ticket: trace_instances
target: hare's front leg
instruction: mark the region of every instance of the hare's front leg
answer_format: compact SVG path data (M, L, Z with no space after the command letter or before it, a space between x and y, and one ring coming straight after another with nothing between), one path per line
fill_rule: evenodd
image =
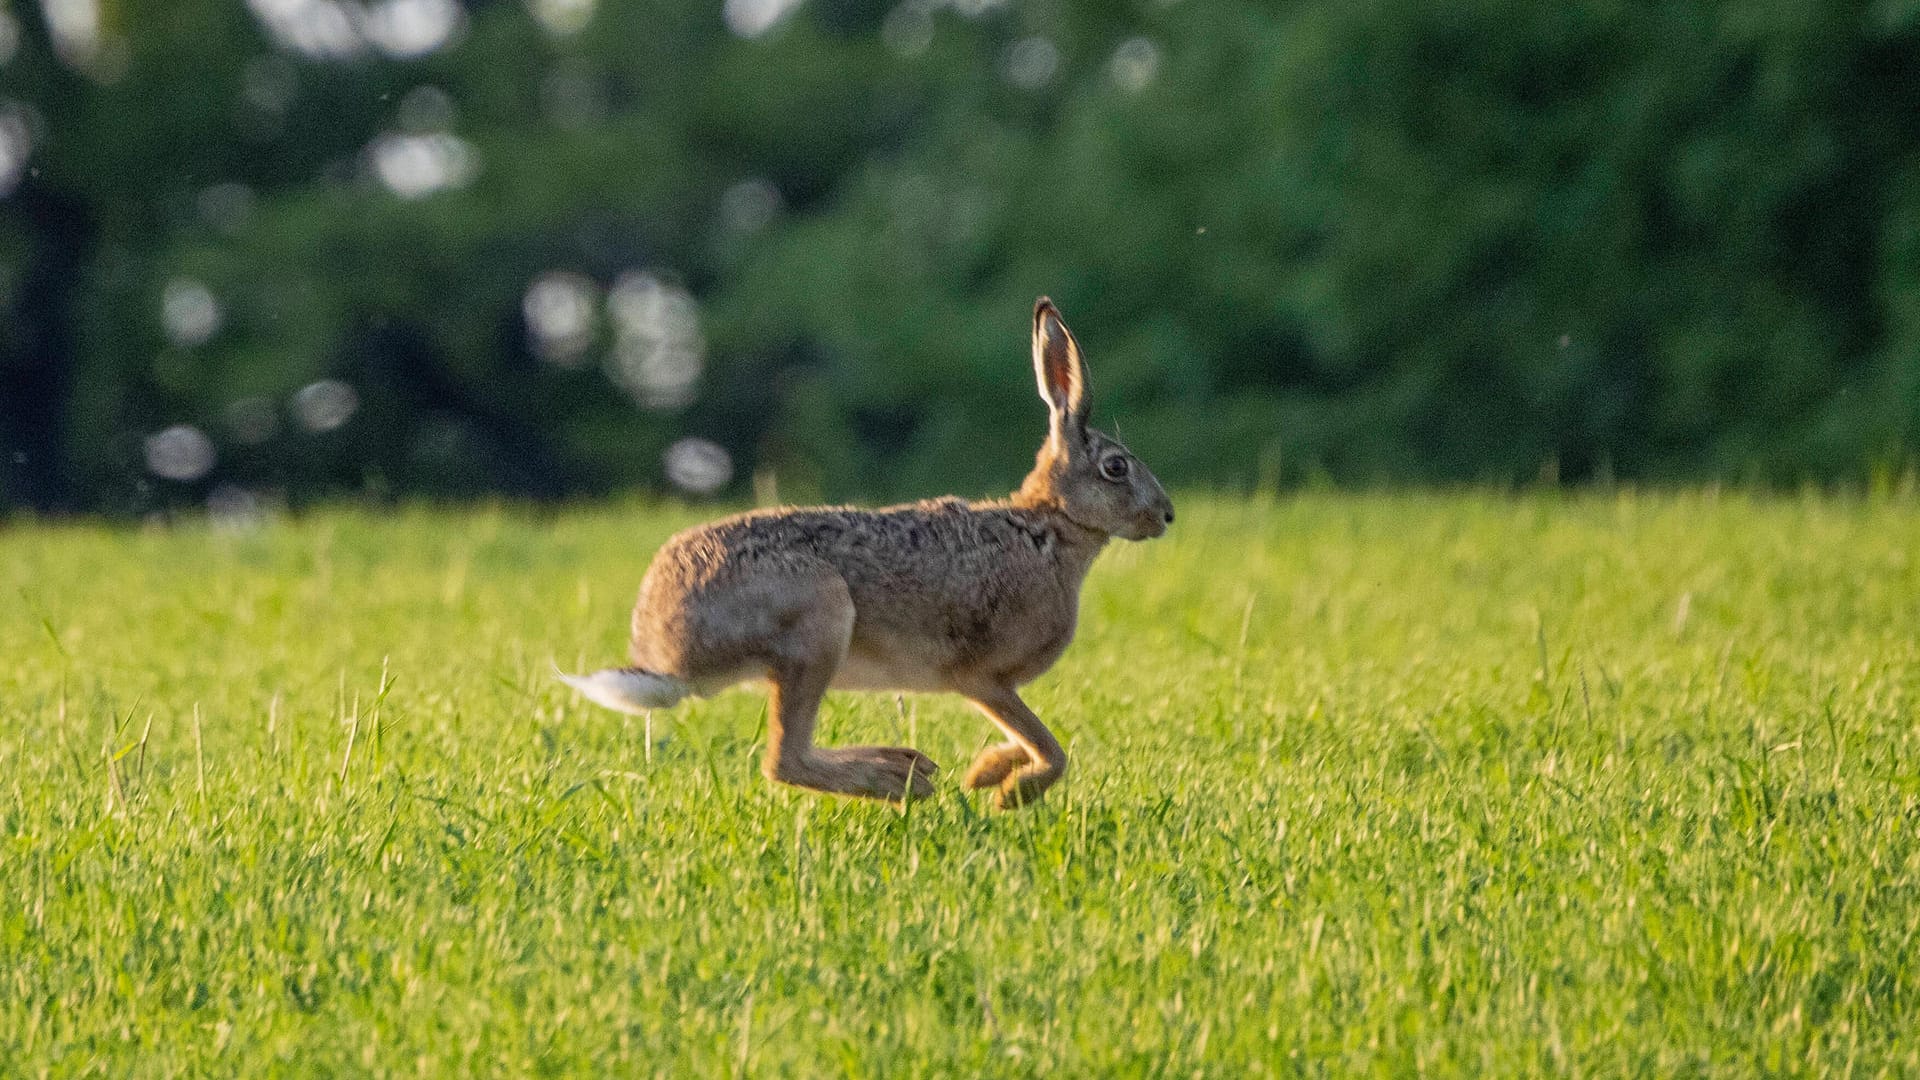
M962 782L964 787L973 790L997 787L1012 772L1030 763L1030 759L1025 749L1016 742L1006 741L985 748L976 755Z
M976 757L963 783L970 789L997 787L996 806L1004 810L1035 802L1066 773L1067 756L1055 737L1010 686L1006 687L969 695L969 700L1011 738L1009 742L987 748Z
M820 791L896 801L930 797L937 764L919 751L906 747L860 746L821 749L812 744L820 702L847 650L855 613L844 582L836 576L822 586L773 649L768 745L762 769L769 779L780 783Z

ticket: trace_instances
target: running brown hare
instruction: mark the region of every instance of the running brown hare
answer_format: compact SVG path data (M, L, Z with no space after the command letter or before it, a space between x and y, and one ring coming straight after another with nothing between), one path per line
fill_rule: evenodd
M881 509L832 508L759 510L690 529L668 540L645 573L631 621L630 666L563 678L585 696L607 707L635 714L756 678L770 683L769 733L763 771L773 781L819 791L892 800L930 796L936 763L912 747L819 747L814 744L815 715L828 688L955 692L967 698L1008 736L977 755L963 781L969 789L995 787L1001 809L1032 803L1063 776L1068 762L1061 744L1016 692L1055 663L1074 636L1082 580L1110 538L1140 540L1161 536L1175 517L1171 502L1154 475L1115 439L1089 427L1089 382L1081 352L1051 301L1042 297L1033 312L1032 355L1041 396L1050 410L1050 430L1032 471L1011 498L973 503L952 497Z

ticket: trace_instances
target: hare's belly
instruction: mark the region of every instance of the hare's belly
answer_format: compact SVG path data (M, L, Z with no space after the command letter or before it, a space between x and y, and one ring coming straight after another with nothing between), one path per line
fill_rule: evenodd
M1003 611L998 619L985 612L964 619L929 619L923 624L861 620L854 626L847 652L830 686L841 689L939 692L977 684L983 679L999 684L1023 685L1053 666L1074 636L1075 612L1071 607L1048 606L1039 611Z
M934 658L918 656L908 652L889 650L884 653L851 649L837 669L831 684L832 688L854 690L889 690L919 692L931 692L949 689L949 683Z

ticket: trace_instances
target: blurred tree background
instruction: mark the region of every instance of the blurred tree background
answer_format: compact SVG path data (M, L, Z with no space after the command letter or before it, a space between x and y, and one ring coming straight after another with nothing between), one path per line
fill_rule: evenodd
M1905 466L1920 440L1920 0L1811 3L1234 0L0 0L0 482L0 505L126 513L203 501L217 511L346 494L559 496L650 486L739 491L757 473L791 499L994 492L1015 483L1043 429L1023 340L1032 297L1053 294L1092 355L1098 414L1172 482L1230 488L1301 481L1839 480Z

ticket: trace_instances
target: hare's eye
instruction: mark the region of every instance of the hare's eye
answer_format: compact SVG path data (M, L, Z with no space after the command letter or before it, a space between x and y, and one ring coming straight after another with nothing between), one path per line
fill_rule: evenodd
M1103 477L1111 481L1120 481L1127 477L1129 470L1129 463L1126 457L1119 455L1114 455L1103 459L1100 465L1100 470Z

